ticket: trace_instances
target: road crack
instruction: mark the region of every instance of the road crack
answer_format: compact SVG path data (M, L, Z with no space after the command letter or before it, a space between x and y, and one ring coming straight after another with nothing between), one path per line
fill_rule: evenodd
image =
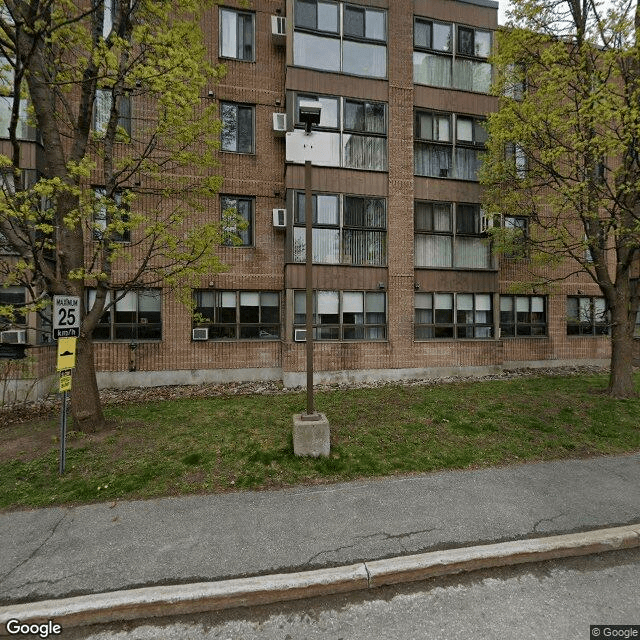
M556 515L555 515L550 518L541 518L534 524L532 532L536 533L540 533L537 528L543 524L541 523L551 523L555 520L562 517L567 515L567 512L562 512Z
M59 519L53 526L51 530L44 540L24 559L6 573L0 576L0 585L9 577L34 558L55 534L62 523L66 518L68 514L67 509Z
M355 537L356 542L348 545L344 545L333 549L325 550L319 552L313 555L305 564L305 566L313 563L318 558L324 555L336 554L341 551L354 548L364 541L376 538L380 538L381 541L395 540L398 541L414 536L422 534L427 534L437 530L439 526L427 529L419 530L396 534L389 533L384 531L376 534L360 535ZM407 551L405 546L401 541L399 543L403 551Z

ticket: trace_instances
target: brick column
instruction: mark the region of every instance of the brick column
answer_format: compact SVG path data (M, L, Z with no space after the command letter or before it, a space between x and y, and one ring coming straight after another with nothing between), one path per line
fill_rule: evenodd
M413 213L414 186L413 169L413 104L414 100L413 81L413 0L395 0L390 2L388 11L389 29L388 65L389 75L389 125L388 148L389 187L388 208L388 265L389 283L388 288L389 338L392 354L390 366L398 369L406 366L412 349L413 335L413 312L414 274Z

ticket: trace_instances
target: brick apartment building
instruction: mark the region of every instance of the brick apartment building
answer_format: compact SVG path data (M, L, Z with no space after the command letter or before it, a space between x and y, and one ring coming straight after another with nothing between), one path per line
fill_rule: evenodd
M611 350L601 292L585 275L572 275L549 292L510 293L510 285L524 278L520 261L493 256L483 225L477 170L486 137L483 120L498 104L490 94L491 68L487 60L497 27L497 2L490 0L254 0L248 9L231 0L206 12L203 26L212 63L225 62L227 77L210 89L208 99L217 101L223 125L220 154L223 188L208 213L220 220L232 206L247 220L240 246L220 246L220 254L230 271L203 279L194 293L197 310L207 321L197 324L179 302L161 289L128 294L108 313L94 333L99 385L116 387L242 380L282 380L287 387L305 383L304 165L306 137L298 115L299 100L316 99L322 103L322 120L313 135L313 245L316 337L315 366L317 381L384 379L479 372L514 367L607 362ZM40 378L52 371L52 348L34 347ZM505 218L505 224L526 229L526 218ZM20 299L21 291L4 289L0 295ZM136 125L136 104L131 104L131 127ZM33 163L37 162L37 144L32 142Z

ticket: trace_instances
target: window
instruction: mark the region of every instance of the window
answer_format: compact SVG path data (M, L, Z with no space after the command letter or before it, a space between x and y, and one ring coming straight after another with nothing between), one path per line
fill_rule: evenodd
M329 194L312 194L313 225L313 259L314 263L386 266L386 199L373 197ZM302 262L306 261L305 200L305 192L296 192L294 206L293 262Z
M314 291L313 305L314 309L313 326L313 340L386 340L386 294L382 292L360 291ZM294 291L294 329L304 329L306 321L306 291Z
M27 320L26 315L20 311L26 303L26 288L19 286L7 286L5 287L0 285L0 329L4 330L17 325L26 325Z
M101 136L105 135L110 120L113 101L112 91L103 89L97 89L95 98L93 116L93 125L95 133ZM129 139L131 135L131 99L129 94L125 94L120 97L119 104L118 127L123 138Z
M522 101L527 88L526 67L522 64L508 64L504 73L504 78L503 95L517 101Z
M94 340L157 341L162 340L161 301L161 289L142 289L127 292L120 290L107 294L105 308L115 299L115 305L109 307L102 315L93 333ZM87 296L87 310L92 308L96 298L96 291L89 288Z
M196 318L193 327L208 328L208 340L271 340L280 338L280 310L279 293L270 291L235 291L201 290L194 292Z
M506 145L505 153L506 159L511 168L512 173L516 179L521 180L526 177L527 167L527 158L523 147L516 143L510 143Z
M491 32L462 26L458 26L457 43L457 53L461 55L472 57L486 58L489 56L491 47Z
M9 138L10 133L9 131L14 101L14 63L10 60L0 54L0 93L3 93L0 97L0 138ZM37 133L35 127L30 126L28 112L29 100L25 98L19 99L18 114L18 122L16 128L16 138L22 140L35 141L37 138Z
M517 259L526 257L527 253L528 226L529 220L527 217L517 216L504 216L503 221L503 226L508 232L508 236L506 239L508 243L506 250L502 254L503 257L509 259Z
M114 193L113 198L107 197L106 189L102 187L96 187L94 191L95 204L94 205L94 228L93 232L94 240L98 241L117 242L131 242L131 229L126 225L129 221L129 210L128 205L123 204L123 192L119 190ZM105 233L108 227L108 234Z
M378 78L385 78L387 73L386 26L386 11L362 6L321 0L296 0L294 7L295 12L294 27L294 65L328 71Z
M104 8L102 34L106 40L115 28L119 36L123 37L124 30L126 20L127 20L131 20L132 14L132 9L134 9L134 0L129 0L125 4L127 11L124 21L120 19L121 9L121 0L104 0L103 4Z
M456 121L455 171L455 178L476 181L481 162L481 155L487 139L487 133L482 120L467 117L457 116Z
M386 103L325 96L320 96L305 94L296 94L296 126L304 127L299 117L299 105L301 100L319 100L322 106L321 119L317 134L318 140L327 145L327 149L334 149L333 163L330 159L331 155L327 154L327 165L348 168L381 171L387 171L387 107Z
M254 15L251 13L237 11L225 8L220 8L220 34L219 38L220 44L219 51L220 57L231 58L246 61L253 61L255 58L254 47L255 36L254 23Z
M415 122L415 147L414 151L415 173L419 175L434 177L448 177L453 175L452 169L453 165L451 130L451 116L447 114L417 112Z
M222 214L223 230L225 234L224 244L230 246L238 244L239 239L239 246L253 246L254 197L234 196L225 195L221 197L221 210ZM243 223L238 227L239 222Z
M254 153L254 107L252 106L222 102L221 107L222 128L221 139L221 147L223 151L227 151L239 153Z
M414 145L414 171L416 175L441 178L455 178L465 180L478 181L477 173L480 166L487 136L483 121L472 117L430 112L416 111L414 125L415 140ZM451 134L455 127L455 139Z
M547 324L546 301L543 296L520 296L500 295L500 323L501 337L542 336L547 335Z
M414 335L417 340L440 338L493 338L493 330L492 293L416 293L414 302L415 306L415 314Z
M48 344L53 341L52 328L52 315L53 311L51 303L43 308L37 311L36 321L37 325L36 334L37 344Z
M474 92L489 93L491 84L491 66L486 60L490 54L492 38L492 32L416 17L414 21L414 51L413 58L415 83L457 89ZM456 46L452 45L454 32L456 36Z
M415 201L414 206L414 256L415 266L419 268L440 268L491 269L490 243L481 236L480 222L481 214L480 206L476 204L457 204L446 202L435 202Z
M569 296L567 299L567 335L608 335L609 331L609 315L607 311L605 298L601 297Z
M103 7L103 23L102 34L105 39L110 35L113 28L116 16L116 11L119 4L118 0L104 0Z

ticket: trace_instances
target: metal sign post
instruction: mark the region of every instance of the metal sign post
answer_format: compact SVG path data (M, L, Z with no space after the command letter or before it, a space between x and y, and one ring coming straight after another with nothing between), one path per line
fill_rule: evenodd
M66 452L66 438L67 416L67 390L62 393L62 405L60 425L60 450L59 471L60 476L65 472Z
M65 472L66 452L67 405L68 393L71 389L72 374L72 370L75 366L77 339L76 337L62 337L58 339L58 346L57 369L60 374L59 390L62 395L62 404L60 424L60 451L59 474L61 475Z

